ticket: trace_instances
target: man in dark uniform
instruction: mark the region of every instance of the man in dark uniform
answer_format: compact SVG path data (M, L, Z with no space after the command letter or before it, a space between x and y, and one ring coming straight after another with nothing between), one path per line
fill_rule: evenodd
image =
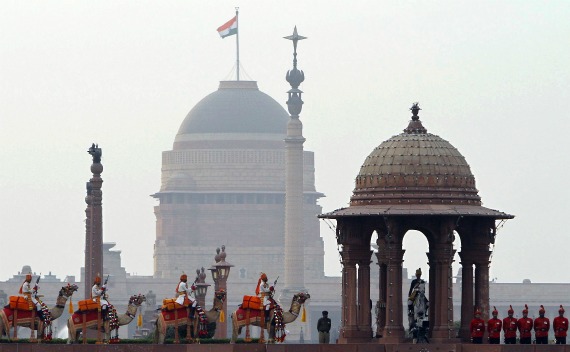
M319 343L326 344L330 343L329 342L329 334L331 327L331 320L328 316L328 311L322 311L322 316L318 321L317 325L317 329L319 334Z
M533 327L533 320L528 317L528 307L525 303L525 309L522 310L523 317L517 321L517 326L519 330L520 336L520 344L531 344L531 331Z
M482 344L483 337L485 329L485 324L484 320L481 319L481 313L479 309L476 309L474 316L475 316L472 320L470 324L470 328L472 343L475 344Z
M487 326L487 330L489 334L489 343L492 344L500 344L500 335L502 327L502 322L498 317L498 312L495 306L494 305L494 310L492 312L492 318L488 320Z
M548 344L548 334L550 327L550 323L549 318L545 318L545 310L542 304L539 310L539 316L534 321L534 327L536 344Z
M416 271L416 278L412 280L409 291L408 296L408 314L409 316L413 316L414 312L413 311L413 304L417 291L414 291L414 289L418 288L420 283L424 282L421 278L422 272L420 267Z
M553 323L553 327L555 335L556 344L566 344L567 330L569 325L568 319L564 315L565 310L562 305L560 305L559 316L554 318Z
M508 316L503 319L503 323L504 339L505 344L516 344L517 321L517 319L513 317L514 311L511 305L508 311Z

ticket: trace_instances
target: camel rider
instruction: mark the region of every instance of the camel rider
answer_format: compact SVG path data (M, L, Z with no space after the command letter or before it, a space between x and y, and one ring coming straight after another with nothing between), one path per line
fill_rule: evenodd
M188 288L187 279L187 275L183 273L180 277L180 281L176 289L176 303L177 303L185 307L190 307L190 318L193 318L196 308L197 304L197 300L193 297L195 294L196 286L192 285Z
M101 285L101 277L98 275L94 280L94 284L92 287L92 292L91 297L93 301L99 303L102 311L106 312L108 308L109 304L108 299L106 284ZM105 313L103 316L105 317Z
M261 298L262 302L262 310L264 310L265 321L269 320L269 313L271 306L272 301L272 297L274 290L274 286L270 286L268 283L268 278L265 273L261 273L260 277L258 280L258 285L256 288L256 294Z
M422 283L426 283L421 278L422 273L421 268L417 268L416 273L415 272L416 278L412 280L409 291L408 296L408 315L412 315L414 314L413 309L413 303L415 299L415 297L419 289L419 285Z
M31 311L33 303L36 306L36 310L41 312L42 309L42 305L39 299L38 291L39 287L36 283L32 289L31 281L32 277L31 273L26 275L25 280L21 286L19 291L29 303Z

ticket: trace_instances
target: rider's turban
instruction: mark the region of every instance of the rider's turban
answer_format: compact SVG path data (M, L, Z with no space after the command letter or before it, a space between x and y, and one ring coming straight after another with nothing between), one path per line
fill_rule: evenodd
M186 274L182 274L180 277L181 282L182 281L187 280L187 275Z
M268 279L266 274L265 273L261 273L260 278L261 280L266 281Z
M96 276L94 280L94 283L97 284L101 284L101 278L100 276Z
M29 281L28 282L32 280L32 274L30 273L28 273L25 278L25 281Z

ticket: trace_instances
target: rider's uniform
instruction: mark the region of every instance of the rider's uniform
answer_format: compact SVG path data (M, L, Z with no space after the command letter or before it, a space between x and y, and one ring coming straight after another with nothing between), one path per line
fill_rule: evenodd
M31 283L27 281L26 281L22 284L21 291L21 292L24 296L26 300L31 300L31 301L36 307L37 311L41 311L42 307L41 303L38 299L37 291L38 287L36 285L36 289L32 289ZM31 305L30 308L31 310Z
M100 301L99 302L102 309L106 309L109 304L107 299L106 286L107 285L102 285L95 283L92 287L92 292L91 296L94 302Z
M177 303L184 306L189 306L196 307L197 303L195 299L192 299L194 294L194 290L192 287L188 287L187 283L181 280L177 287L176 292L177 295L176 302Z

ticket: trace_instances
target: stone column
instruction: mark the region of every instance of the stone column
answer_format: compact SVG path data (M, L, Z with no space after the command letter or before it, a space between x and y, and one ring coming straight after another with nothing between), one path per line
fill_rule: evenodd
M351 258L349 246L345 246L341 252L343 269L342 288L342 330L339 339L348 342L347 339L353 337L353 332L358 331L356 298L357 282L356 261Z
M429 260L430 268L434 268L435 272L435 277L430 277L434 282L434 292L430 292L430 327L433 341L442 341L454 339L455 335L453 327L453 312L452 277L451 266L455 252L451 243L444 244L436 244L433 249L430 248Z
M461 290L462 294L461 299L461 319L460 336L463 341L466 342L470 341L470 322L472 319L474 310L473 273L473 260L469 254L462 250L459 254L461 258L462 270L462 283Z
M386 323L386 311L387 289L387 266L385 261L383 261L380 251L377 255L379 268L379 296L377 304L379 309L378 310L376 335L379 337L383 337Z
M405 331L403 325L403 312L402 289L402 266L404 251L400 244L398 249L386 249L386 276L387 280L386 301L386 324L384 328L382 342L387 343L396 343L404 341Z
M85 298L89 299L91 295L91 288L97 275L103 276L103 259L102 246L103 242L102 233L102 192L101 190L103 181L100 174L104 171L101 163L102 149L93 143L87 152L92 155L93 161L91 168L92 176L87 185L88 191L88 195L86 199L88 206L86 210L86 236L85 259Z
M359 255L360 259L358 263L358 327L363 336L370 338L372 335L371 322L371 311L370 286L370 259L372 252L369 250L365 250Z
M483 258L476 260L475 265L475 304L481 311L481 317L484 321L488 321L489 317L489 267L490 261Z

